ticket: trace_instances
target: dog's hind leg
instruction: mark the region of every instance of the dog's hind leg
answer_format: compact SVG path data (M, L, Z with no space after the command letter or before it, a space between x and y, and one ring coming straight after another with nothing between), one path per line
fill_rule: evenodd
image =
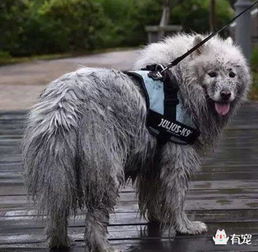
M86 251L89 252L93 252L97 251L102 252L111 252L115 251L111 246L108 241L107 238L107 227L109 220L109 211L103 205L103 208L99 206L98 208L92 209L87 212L85 221L85 234L84 238L85 238Z
M102 159L105 154L103 151L95 154L99 164L102 162L100 160L104 161L106 165L102 164L101 168L97 169L92 169L87 175L87 179L82 182L83 187L86 188L85 193L84 199L87 211L86 210L85 229L85 235L86 251L89 252L109 252L118 251L111 247L107 239L107 227L109 220L109 215L113 210L116 203L118 197L119 187L123 180L123 167L119 164L121 164L117 159L110 159L111 155L105 159ZM93 179L90 182L90 176ZM94 161L90 164L93 165ZM110 161L112 160L112 164ZM90 167L93 168L94 166Z
M82 151L81 155L82 159L80 166L80 170L81 174L80 178L80 182L83 192L83 198L82 200L83 204L86 208L85 231L85 236L86 252L108 252L115 251L110 245L107 239L107 227L110 213L112 212L117 200L119 187L124 180L124 172L122 162L124 154L120 151L118 146L114 147L116 142L111 142L116 140L111 137L109 142L106 142L105 138L110 136L106 134L92 134L86 131L90 128L85 129L81 136L82 141L81 144ZM101 128L99 128L98 133L101 132Z
M161 188L162 184L160 181L160 169L158 162L155 162L154 166L149 166L144 173L140 174L137 178L137 188L139 207L141 213L150 223L155 225L160 224L161 227L164 228L166 227L166 221L161 214L162 210L162 206L164 206L164 201L163 196L161 193ZM173 225L169 225L169 235L172 239L176 233Z
M160 222L159 218L160 206L160 192L159 185L160 187L159 178L160 175L157 166L155 171L155 168L138 175L137 180L137 185L138 203L140 211L140 212L148 221L153 222Z
M91 204L87 208L85 223L85 235L86 251L89 252L96 252L94 251L103 252L111 252L116 251L109 243L107 239L107 226L109 222L109 216L110 212L112 212L118 196L118 188L110 181L110 185L105 189L107 190L104 194L102 199L98 199L94 201L91 201ZM100 186L102 185L97 185Z

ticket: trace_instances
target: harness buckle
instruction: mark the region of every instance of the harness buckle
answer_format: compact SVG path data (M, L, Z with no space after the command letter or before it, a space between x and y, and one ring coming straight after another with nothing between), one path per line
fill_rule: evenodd
M163 75L162 72L164 71L165 67L161 64L157 64L153 65L149 65L145 68L150 71L148 74L148 76L154 80L161 80L163 79Z

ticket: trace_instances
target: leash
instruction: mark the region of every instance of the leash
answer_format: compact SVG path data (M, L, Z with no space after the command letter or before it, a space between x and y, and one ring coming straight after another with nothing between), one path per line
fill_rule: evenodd
M222 31L226 28L237 19L246 12L255 6L258 2L258 0L257 0L250 6L241 12L233 18L225 25L223 27L212 33L207 37L204 39L199 43L189 50L184 54L180 56L174 60L166 66L160 71L156 71L156 79L160 79L160 76L161 78L163 72L176 65L192 53L208 41L216 35ZM154 74L152 74L152 77L154 77Z

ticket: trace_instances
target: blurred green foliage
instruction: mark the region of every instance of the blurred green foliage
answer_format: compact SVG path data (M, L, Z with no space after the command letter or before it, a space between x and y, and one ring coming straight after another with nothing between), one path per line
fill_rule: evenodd
M178 4L172 11L172 20L174 23L181 24L186 32L190 32L195 31L202 33L209 31L209 16L210 0L183 0L182 4ZM230 18L235 14L228 1L228 0L220 0L216 2L216 18L215 28L217 29L221 27L230 20Z
M147 36L145 30L145 25L158 25L159 23L162 11L162 0L0 0L0 28L1 32L0 43L0 57L4 56L23 56L41 54L86 51L98 48L104 48L128 46L135 46L146 43ZM209 0L182 0L171 10L171 24L182 24L185 31L206 32L209 28ZM227 0L217 1L217 26L222 25L232 16L233 12Z
M252 84L250 95L250 99L257 100L258 100L258 47L255 47L253 50L251 58L251 65L253 81L253 86Z
M100 5L91 0L5 0L0 0L0 28L1 32L0 43L0 50L9 52L12 56L19 56L69 51L91 49L95 47L94 43L99 40L101 30L105 23L104 13Z
M258 72L258 47L255 47L253 50L251 58L251 65L253 69L253 71L254 71Z

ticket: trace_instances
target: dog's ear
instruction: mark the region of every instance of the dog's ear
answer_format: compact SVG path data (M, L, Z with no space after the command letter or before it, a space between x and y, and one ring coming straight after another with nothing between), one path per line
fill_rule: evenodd
M225 41L227 44L232 45L233 45L233 41L231 37L228 37Z
M193 42L193 46L195 46L201 42L203 40L201 36L197 35L196 35ZM203 45L197 49L194 53L195 55L199 55L202 54L203 48L204 50L205 45Z

